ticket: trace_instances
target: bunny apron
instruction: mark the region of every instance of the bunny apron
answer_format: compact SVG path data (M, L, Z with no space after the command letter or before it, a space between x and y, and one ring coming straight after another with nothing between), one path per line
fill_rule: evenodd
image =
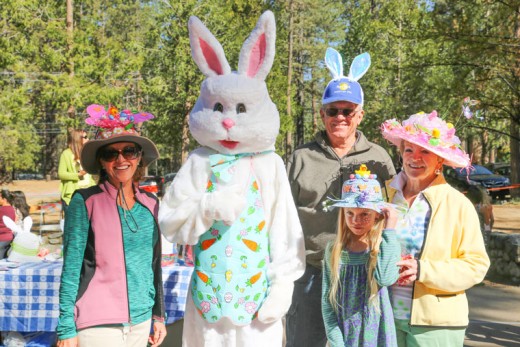
M201 237L194 249L196 262L195 267L195 274L192 279L191 295L198 311L205 320L212 323L223 317L227 317L237 325L245 325L250 324L266 295L268 284L266 269L269 263L268 246L268 236L265 228L265 219L263 205L258 184L253 172L249 169L249 176L245 188L247 199L247 204L237 220L230 225L226 225L223 221L216 221ZM206 191L210 193L215 190L220 182L228 182L233 180L237 162L241 158L247 161L251 161L254 154L245 154L232 155L214 154L209 157L212 174L207 186Z
M243 181L247 204L235 222L229 225L221 221L215 221L209 229L202 235L194 248L195 260L195 268L188 300L184 325L185 336L190 336L189 340L183 339L183 346L264 346L266 341L282 341L282 325L278 322L274 324L265 324L256 319L257 313L266 297L269 286L267 271L270 263L268 235L260 187L254 172L252 163L256 154L252 153L244 153L235 155L213 154L208 157L211 170L211 175L207 183L206 192L212 194L220 185L235 181ZM245 173L236 169L240 165L248 168ZM200 328L186 335L186 330ZM257 155L271 153L274 151L265 151ZM204 326L201 332L200 326Z

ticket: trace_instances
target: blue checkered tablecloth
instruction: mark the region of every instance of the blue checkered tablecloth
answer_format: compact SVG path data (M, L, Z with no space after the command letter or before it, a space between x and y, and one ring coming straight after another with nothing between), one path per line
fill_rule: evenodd
M40 263L25 263L16 268L5 271L0 271L0 331L39 332L51 332L55 331L59 314L59 291L62 262L44 262ZM175 264L162 269L162 276L168 325L184 317L185 303L193 268Z
M62 262L42 262L40 263L23 263L19 267L0 272L0 331L7 331L34 332L39 331L54 331L57 321L59 313L59 291Z
M193 267L182 266L178 265L171 265L173 266L163 267L162 270L163 287L165 299L165 307L167 315L167 319L166 323L170 324L184 317L187 296L193 270Z

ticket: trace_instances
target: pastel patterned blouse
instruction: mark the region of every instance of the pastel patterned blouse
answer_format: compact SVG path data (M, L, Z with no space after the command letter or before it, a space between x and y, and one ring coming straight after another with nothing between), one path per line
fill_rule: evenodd
M403 188L406 182L406 176L401 171L391 185L397 191L392 202L393 203L404 208L399 210L399 216L396 231L397 238L401 245L401 257L409 255L417 259L420 257L420 253L424 240L425 233L428 227L431 215L431 208L421 191L417 196L411 206L409 206L403 195ZM394 316L396 319L409 320L411 308L413 284L402 286L396 284L391 287L392 295L392 304L394 311Z

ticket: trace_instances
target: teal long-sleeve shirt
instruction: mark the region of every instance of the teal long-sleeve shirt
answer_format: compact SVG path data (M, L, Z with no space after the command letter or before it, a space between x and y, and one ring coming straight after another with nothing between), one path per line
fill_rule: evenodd
M382 235L382 239L376 267L374 274L376 281L379 286L389 286L396 282L399 274L399 269L396 264L400 258L401 248L396 236L395 229L385 229ZM329 300L329 296L331 284L330 279L331 274L330 265L330 252L332 244L330 242L326 249L324 260L323 275L322 298L322 312L327 338L331 347L345 347L342 329L338 324L337 314ZM348 264L348 251L344 250L341 254L340 265ZM358 283L362 286L366 286L366 283Z
M138 324L151 318L154 304L155 290L153 281L154 277L152 266L153 248L158 240L158 230L151 212L137 201L130 211L124 211L119 206L119 215L121 219L126 263L130 319L132 324ZM78 292L83 256L86 247L89 227L89 222L84 200L81 194L75 194L70 203L65 222L64 241L64 261L61 279L60 296L60 315L57 330L58 337L62 340L73 337L77 335L74 319L74 308ZM137 232L131 231L130 226L134 229L134 219L140 228ZM128 305L125 301L120 305Z

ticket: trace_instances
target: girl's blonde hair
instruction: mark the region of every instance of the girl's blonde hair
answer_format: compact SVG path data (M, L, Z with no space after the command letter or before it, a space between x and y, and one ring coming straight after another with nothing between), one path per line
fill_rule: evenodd
M347 225L343 207L338 214L337 231L335 241L330 248L330 286L329 301L336 312L339 306L337 298L338 292L343 293L342 283L340 280L340 274L339 265L342 251L346 248L352 236L352 232ZM375 272L382 236L382 231L384 227L384 218L378 218L367 235L368 246L370 254L367 266L367 293L369 296L369 305L373 305L379 313L379 300L378 293L379 287L375 278Z

